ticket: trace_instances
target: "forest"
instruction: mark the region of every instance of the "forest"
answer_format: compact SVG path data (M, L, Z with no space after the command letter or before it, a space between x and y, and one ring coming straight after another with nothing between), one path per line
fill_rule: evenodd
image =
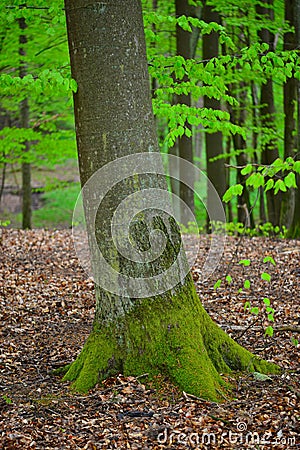
M0 95L0 316L1 330L0 379L1 443L4 449L229 448L297 448L299 444L299 387L300 117L300 0L130 0L126 2L85 0L11 0L0 4Z
M299 236L299 200L297 186L299 182L299 70L299 36L294 9L298 7L295 1L253 2L208 2L204 8L200 2L154 2L143 3L145 34L153 105L161 152L178 156L198 166L213 183L226 208L227 229L230 233L273 234L295 237ZM49 8L42 2L28 2L26 6L2 3L1 10L1 152L1 181L0 194L2 222L25 228L71 226L73 208L80 189L78 176L72 101L72 91L76 90L76 82L71 78L64 13L61 2L52 2ZM202 203L191 189L173 180L170 187L195 212L196 226L202 231L207 230L206 213ZM205 200L209 194L204 180L194 179L195 188ZM178 174L180 167L172 167L172 173Z

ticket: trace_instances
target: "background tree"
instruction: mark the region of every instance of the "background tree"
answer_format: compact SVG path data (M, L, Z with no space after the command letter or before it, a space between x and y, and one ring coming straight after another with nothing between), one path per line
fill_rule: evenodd
M31 204L31 183L34 193L36 188L47 191L63 185L55 174L54 169L57 164L64 163L75 156L75 142L70 100L69 101L69 111L65 106L75 85L70 76L65 28L65 21L62 1L53 1L51 7L29 1L26 5L20 1L9 4L1 3L0 8L0 21L1 25L0 46L1 59L0 74L1 96L1 117L10 117L0 132L0 166L5 168L5 176L0 180L4 193L7 184L11 190L24 192L23 211L23 228L30 228ZM41 170L53 175L41 177ZM30 167L34 173L30 178Z
M224 159L212 160L217 156L223 155L223 137L221 131L209 132L209 131L205 133L206 160L206 169L208 178L216 189L221 199L226 191L226 177L225 172ZM203 58L205 62L211 61L214 58L218 58L219 54L219 37L217 31L211 31L210 33L204 34L202 39L203 47ZM220 17L217 11L214 10L213 7L205 2L203 10L203 18L206 23L213 22L219 24L220 22ZM217 110L221 110L221 104L220 100L212 96L204 95L204 107L208 109ZM209 183L207 189L207 204L211 205L213 200L213 196Z
M299 172L296 176L297 180L297 188L295 192L295 205L293 219L291 227L288 234L292 237L300 237L300 176ZM296 124L296 154L295 159L299 162L300 156L300 86L299 73L298 76L295 73L296 81L296 115L297 119ZM299 53L300 43L300 0L296 0L293 3L294 7L293 11L293 15L291 24L295 25L295 45ZM287 4L285 8L290 9L290 5ZM288 1L285 3L290 3Z
M23 229L30 229L31 227L32 201L31 192L31 168L30 163L25 160L26 156L25 154L24 162L22 164L22 225ZM26 75L26 65L24 59L26 55L25 51L24 46L27 42L27 38L25 32L27 27L26 22L24 17L19 19L20 36L19 39L20 46L19 50L20 56L20 64L19 75L22 80ZM21 128L29 128L29 111L28 98L25 97L21 102L20 109L20 124ZM24 145L24 152L27 153L29 149L29 142L25 140Z
M192 33L185 30L177 23L176 30L176 43L177 55L181 56L187 60L191 59L192 53ZM193 163L193 146L192 135L188 136L185 134L178 138L178 156L183 159ZM190 210L190 211L194 212L194 191L180 181L180 197ZM175 0L175 7L176 17L187 16L191 16L191 9L188 0ZM177 102L191 108L191 93L189 92L177 95ZM179 164L179 179L184 179L187 174L182 173L185 168L185 166ZM188 215L182 209L181 214L181 220L184 225L187 225L187 219ZM183 84L188 81L188 77L185 75L182 80ZM191 125L187 123L187 128L191 131ZM192 174L188 175L192 177Z
M295 157L296 153L296 115L295 113L297 101L297 81L293 76L285 81L283 89L284 99L284 158ZM290 228L293 220L295 207L295 191L293 187L286 192L282 194L280 223L288 229ZM291 26L295 25L295 1L285 1L285 21ZM287 51L296 49L296 36L291 27L290 31L285 33L284 38L284 49Z
M267 78L263 83L261 87L260 106L261 106L260 113L262 128L266 130L266 135L269 136L262 144L262 164L266 165L270 165L279 157L279 153L274 131L276 127L275 122L275 113L276 115L273 88L273 82L272 78ZM268 219L274 226L279 225L280 219L281 200L280 195L275 196L274 191L270 190L266 193L267 199ZM264 0L262 3L257 5L257 12L261 17L265 17L266 21L270 20L272 21L274 17L273 0ZM268 28L262 28L258 33L262 42L268 45L270 51L274 51L275 48L274 35Z

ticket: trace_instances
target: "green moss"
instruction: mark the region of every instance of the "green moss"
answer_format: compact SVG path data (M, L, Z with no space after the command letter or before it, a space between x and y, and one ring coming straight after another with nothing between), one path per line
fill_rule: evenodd
M73 389L84 393L106 377L121 372L125 375L137 376L147 372L151 378L161 373L168 377L173 383L186 392L215 401L221 400L223 390L229 387L219 374L235 371L257 371L266 373L279 371L278 367L265 361L260 360L234 341L212 321L202 306L196 294L190 277L188 276L184 285L177 287L173 293L169 292L154 298L137 300L134 308L122 318L105 326L96 323L93 331L86 342L81 353L63 379L73 381Z
M118 354L120 353L116 343L116 338L112 330L105 329L100 332L96 331L92 332L86 342L80 354L70 367L62 380L69 380L74 382L72 386L73 390L80 392L86 392L97 384L101 380L120 371L119 361L120 361Z
M69 369L71 365L72 364L68 364L66 365L53 370L51 373L54 375L65 375Z

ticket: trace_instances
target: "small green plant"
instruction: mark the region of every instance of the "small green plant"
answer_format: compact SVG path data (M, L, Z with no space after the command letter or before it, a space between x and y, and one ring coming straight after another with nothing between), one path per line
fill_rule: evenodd
M231 236L240 236L257 237L261 236L266 237L275 236L281 238L287 237L288 231L285 227L274 226L269 222L255 226L255 228L246 227L243 223L237 222L239 223L230 222L226 223L218 222L213 222L212 224L213 232L216 234L224 234Z
M250 301L246 301L244 305L244 309L249 311L252 315L260 316L265 319L272 323L274 322L274 317L275 311L271 304L271 300L267 297L263 297L261 305L253 305ZM250 291L252 288L253 281L251 282L246 276L243 282L243 286L238 289L239 294L243 292L245 293L245 290ZM243 267L244 275L245 273L247 267L251 266L251 260L247 258L239 260L238 264ZM268 283L272 282L271 281L271 275L265 270L260 273L260 279ZM272 337L274 333L274 328L270 323L264 330L264 335ZM276 263L272 256L268 256L264 257L263 262L265 264L271 264L272 266L276 266ZM213 286L215 290L221 287L222 283L222 279L218 279ZM231 275L227 274L225 278L225 282L229 285L233 282Z
M249 301L245 302L244 307L245 310L249 309L251 314L257 315L265 313L269 322L274 322L274 316L275 312L274 308L271 307L271 303L269 298L265 297L263 300L264 307L265 308L256 306L252 307L250 302ZM268 336L272 337L274 333L274 328L270 325L269 324L264 331L265 336L270 335Z
M298 346L299 342L296 338L292 337L291 336L291 341L293 345L297 347Z
M0 227L6 227L11 224L10 220L0 220Z
M2 394L2 399L4 400L6 404L12 404L13 402L11 398L4 394L3 396Z
M194 234L198 235L198 234L203 232L204 231L203 227L199 227L197 223L195 222L188 222L187 226L180 224L180 227L181 233L186 234Z

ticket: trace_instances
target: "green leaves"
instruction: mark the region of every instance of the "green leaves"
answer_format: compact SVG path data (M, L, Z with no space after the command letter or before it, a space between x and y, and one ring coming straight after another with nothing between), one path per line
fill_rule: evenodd
M214 283L214 288L215 290L221 286L222 280L220 279L219 278L215 284Z
M252 164L247 164L247 166L241 170L241 174L245 176L246 175L247 175L253 171L253 167Z
M244 288L246 289L250 289L251 284L249 280L247 278L244 282Z
M267 263L269 262L274 266L276 266L276 264L273 258L274 257L268 256L267 256L263 259L263 263Z
M293 170L297 173L300 174L300 161L295 161L297 162L294 162L293 166Z
M227 275L225 279L228 284L231 284L232 280L232 277L229 275Z
M268 335L271 337L273 336L274 332L274 330L272 326L268 326L265 330L265 336Z
M70 88L72 92L76 93L78 88L77 82L72 78L71 77L69 84Z
M30 96L50 95L61 96L67 96L77 91L77 84L74 79L66 77L63 72L56 70L51 70L47 69L42 71L35 77L29 74L22 78L8 74L0 74L0 86L2 95L9 96L18 96L22 98Z
M177 19L177 23L183 30L187 31L192 32L192 29L189 23L189 21L188 19L184 14Z
M258 189L259 187L264 185L265 181L265 179L263 175L259 172L255 172L257 173L252 173L246 181L246 185L248 186L252 186L254 189Z
M249 259L243 259L239 261L239 264L245 266L243 267L247 267L250 266L251 262Z
M243 191L243 187L241 184L237 184L232 186L228 189L227 190L223 196L223 201L227 203L228 202L234 197L238 195L241 195Z
M284 179L285 186L288 188L297 188L296 179L295 174L292 172L290 172Z
M280 180L277 180L274 186L274 194L276 195L279 191L279 190L283 192L286 192L287 190L287 188L283 180L279 179Z
M261 274L261 279L265 281L269 282L271 281L271 277L269 273L265 272L264 272L262 273Z

